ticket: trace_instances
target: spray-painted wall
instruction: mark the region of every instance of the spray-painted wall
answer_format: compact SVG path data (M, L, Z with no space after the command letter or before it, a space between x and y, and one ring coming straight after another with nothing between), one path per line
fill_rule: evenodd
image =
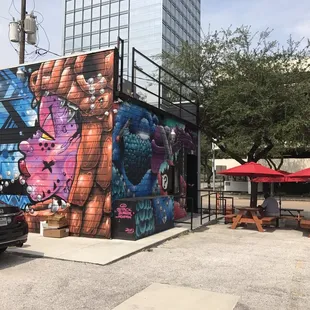
M186 162L186 155L189 153L196 153L197 147L197 132L193 131L182 123L170 117L165 114L157 115L145 108L129 103L122 103L118 110L113 131L113 180L112 193L113 201L123 198L164 195L169 194L168 187L170 182L175 187L170 194L176 194L185 198L175 199L174 205L176 217L184 216L184 209L186 202L186 175L187 171ZM169 171L170 167L174 167L174 175L168 179ZM155 214L159 214L159 210L154 210ZM172 214L167 216L172 218ZM160 204L153 203L155 206ZM175 180L176 177L180 179Z
M0 71L0 200L26 209L30 230L37 230L39 221L56 212L62 213L67 216L71 234L109 237L111 229L111 193L112 157L113 98L114 50L50 61L24 67L25 80L17 78L17 69Z
M158 223L164 224L166 220L172 221L174 217L184 216L184 209L186 202L186 157L188 153L196 153L198 133L163 112L155 113L132 102L114 103L115 65L115 51L112 50L70 57L22 67L24 78L18 77L17 68L0 71L0 200L9 204L18 206L25 210L30 231L38 231L40 221L57 212L67 217L71 234L110 238L111 231L112 202L124 198L155 196L152 203L141 202L137 209L142 215L135 220L148 225L151 234L157 229L151 225ZM137 228L140 237L148 234L141 228ZM171 200L157 198L170 194ZM173 199L174 193L179 193L182 197ZM171 167L175 167L172 177L169 173ZM173 180L173 193L168 193Z

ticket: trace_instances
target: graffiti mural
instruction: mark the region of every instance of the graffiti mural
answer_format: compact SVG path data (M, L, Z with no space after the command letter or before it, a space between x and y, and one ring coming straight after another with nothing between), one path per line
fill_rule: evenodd
M115 122L113 133L113 201L123 198L163 195L168 195L168 182L174 180L174 186L178 188L172 191L180 196L175 202L175 208L184 210L186 203L186 175L185 158L187 153L196 152L197 136L183 124L173 119L161 118L148 110L139 106L129 103L122 103L119 107ZM174 167L178 173L168 177L170 167Z
M21 68L25 74L24 82L17 78L16 69L0 71L0 200L25 208L28 213L27 218L29 222L30 230L36 230L41 219L56 212L62 213L67 217L71 234L110 237L111 227L111 195L112 159L113 101L114 51L106 51L50 61Z

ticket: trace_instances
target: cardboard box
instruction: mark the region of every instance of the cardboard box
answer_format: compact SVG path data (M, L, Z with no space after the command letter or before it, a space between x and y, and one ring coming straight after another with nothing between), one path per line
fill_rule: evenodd
M61 238L70 236L69 235L69 228L52 229L48 228L49 229L44 229L43 234L44 237L57 238Z
M48 218L48 228L63 228L68 226L68 224L67 220L64 216L59 214L54 214L56 215L50 216Z

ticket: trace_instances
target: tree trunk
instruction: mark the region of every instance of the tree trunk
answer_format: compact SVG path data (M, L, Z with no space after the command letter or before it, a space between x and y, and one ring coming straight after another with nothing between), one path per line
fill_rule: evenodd
M258 183L254 182L251 182L251 194L250 203L250 207L255 208L253 207L257 207L257 203L258 187Z

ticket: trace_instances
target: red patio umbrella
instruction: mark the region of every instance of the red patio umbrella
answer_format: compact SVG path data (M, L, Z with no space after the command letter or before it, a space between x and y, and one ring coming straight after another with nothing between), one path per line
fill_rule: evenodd
M283 174L279 172L269 168L253 162L250 162L219 172L221 174L231 176L244 176L252 178L250 179L257 177L281 177L285 176Z
M281 177L285 176L282 173L253 162L249 162L242 165L225 170L220 172L220 174L231 176L244 176L249 177L252 179L251 180L256 177ZM251 185L251 196L250 203L251 207L255 207L257 204L257 187L258 186L253 183Z
M306 181L310 179L310 168L306 168L306 169L301 170L294 173L292 173L288 176L291 178L303 178L305 182Z
M287 172L282 170L280 170L278 171L284 175L280 177L260 177L254 178L253 177L252 182L261 183L294 183L292 182L298 183L302 183L308 181L304 178L300 177L291 177L290 173Z

